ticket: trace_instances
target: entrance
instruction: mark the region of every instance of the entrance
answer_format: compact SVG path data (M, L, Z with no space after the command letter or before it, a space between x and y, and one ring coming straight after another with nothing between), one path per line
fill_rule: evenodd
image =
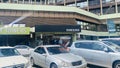
M37 36L37 40L39 40L38 46L39 45L59 45L64 44L69 41L70 42L72 42L72 34L51 34L45 33L47 34L39 34L39 36ZM70 46L70 43L67 45Z

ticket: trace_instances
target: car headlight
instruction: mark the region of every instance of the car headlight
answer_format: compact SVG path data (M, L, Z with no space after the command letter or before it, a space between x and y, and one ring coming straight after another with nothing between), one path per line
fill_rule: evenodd
M62 66L66 67L70 65L66 62L64 61L60 62L62 63Z

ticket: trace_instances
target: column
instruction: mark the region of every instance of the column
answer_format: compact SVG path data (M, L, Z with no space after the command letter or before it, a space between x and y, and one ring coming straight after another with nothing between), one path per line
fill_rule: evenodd
M24 0L23 0L23 4L24 2Z
M32 4L32 1L30 0L29 1L29 2L27 3Z
M17 5L19 3L18 0L17 1Z
M87 11L89 11L89 0L87 0Z
M56 0L54 0L54 5L56 5Z
M75 0L75 7L77 7L77 1Z
M71 36L73 37L72 41L76 41L76 33L75 33Z
M44 2L45 6L46 4L46 0Z
M103 15L103 11L102 4L102 0L100 0L100 14Z
M50 4L49 0L47 2L48 6Z
M37 4L36 1L37 0L34 0L34 4Z
M118 11L117 0L115 0L115 12L118 13Z
M64 7L66 4L66 0L64 0Z
M9 0L9 3L11 3L11 0Z
M42 4L42 0L40 0L40 4Z

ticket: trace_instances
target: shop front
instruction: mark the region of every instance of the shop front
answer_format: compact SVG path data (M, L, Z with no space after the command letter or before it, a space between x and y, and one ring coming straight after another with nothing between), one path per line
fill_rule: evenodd
M71 42L77 39L76 38L75 36L76 34L77 33L81 31L80 26L81 25L36 25L35 28L35 38L37 45L43 45L41 44L46 45L53 45L64 44L69 41L70 42L68 46L70 46Z
M28 45L29 43L29 42L30 28L28 27L0 27L0 46L14 46L20 44Z

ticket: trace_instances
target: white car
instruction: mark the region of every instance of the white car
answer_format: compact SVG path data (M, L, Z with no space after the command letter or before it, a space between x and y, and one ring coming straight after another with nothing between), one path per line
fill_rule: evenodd
M40 45L42 46L38 46L34 51L33 53L32 51L30 58L32 66L35 65L42 66L40 67L47 68L86 68L87 64L85 60L81 57L73 54L72 53L68 53L64 48L58 45Z
M70 48L70 52L76 55L78 55L84 57L85 59L88 63L89 64L100 66L110 68L120 68L120 47L117 45L111 44L111 42L109 42L103 41L105 42L99 41L95 41L91 40L93 41L88 40L84 41L86 40L82 41L77 41L73 42Z
M19 51L19 53L24 56L29 56L31 52L32 51L35 49L28 47L30 46L24 45L15 45L17 46L13 46Z
M11 47L0 47L0 68L29 68L30 67L29 64L28 60L21 55L19 53L15 48Z

